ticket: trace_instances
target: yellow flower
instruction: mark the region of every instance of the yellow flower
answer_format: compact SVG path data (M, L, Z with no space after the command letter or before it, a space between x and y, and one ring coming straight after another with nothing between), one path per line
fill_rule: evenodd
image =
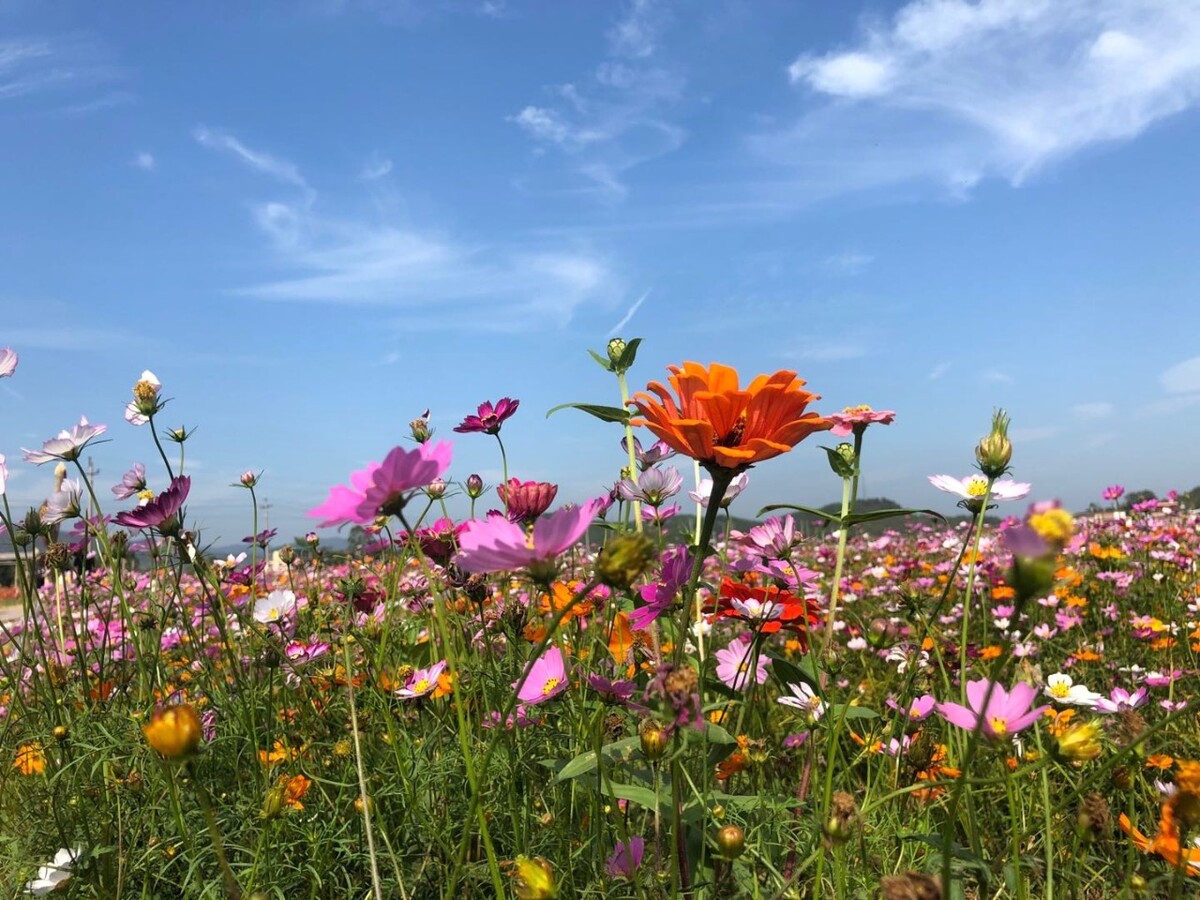
M1070 540L1074 533L1074 519L1066 510L1059 507L1055 507L1029 516L1028 524L1042 538L1049 543L1061 548Z
M157 709L153 714L150 723L143 727L143 732L149 746L162 756L169 759L180 759L189 756L198 749L202 735L202 730L199 716L192 704L179 704Z
M557 890L553 870L548 861L541 857L531 858L519 854L511 865L516 896L522 900L550 900L557 897Z
M1102 752L1102 745L1100 741L1101 729L1096 721L1072 725L1065 729L1063 733L1057 736L1057 746L1059 754L1064 758L1076 762L1095 760Z
M32 775L44 773L46 760L42 745L38 742L30 742L18 747L13 766L23 775Z

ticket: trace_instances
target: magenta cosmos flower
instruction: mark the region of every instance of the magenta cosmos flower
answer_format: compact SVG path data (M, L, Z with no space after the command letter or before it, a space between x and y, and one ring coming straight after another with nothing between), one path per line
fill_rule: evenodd
M516 478L510 478L506 484L497 485L496 491L501 500L506 505L508 517L514 521L532 521L545 512L549 508L557 494L558 486L554 484L534 481L521 481Z
M522 704L535 705L551 699L564 691L568 685L565 660L561 651L557 646L547 650L531 664L524 678L514 682L512 686L518 689L517 695Z
M744 690L749 683L751 675L751 659L753 648L751 643L735 639L729 646L716 651L716 674L722 683L734 690ZM758 684L764 684L768 677L769 658L760 653L755 661L753 677Z
M106 431L106 425L91 425L85 417L81 417L79 424L68 430L62 430L57 437L47 440L40 451L22 448L25 461L40 465L52 461L58 460L71 462L78 459L83 449L94 439Z
M829 433L843 438L855 432L861 433L870 424L881 424L888 425L892 423L896 415L894 411L886 410L877 411L866 405L860 405L846 408L841 412L830 414L826 417L834 424Z
M442 475L451 462L452 444L440 440L436 445L429 443L421 444L409 451L396 446L381 464L371 463L365 469L352 472L350 476L351 486L337 485L332 488L325 503L309 511L307 515L323 519L318 528L349 523L364 524L373 521L377 515L393 515L399 513L411 492L427 485Z
M477 415L469 415L457 426L453 430L458 433L484 433L492 435L498 434L504 421L511 417L518 409L520 401L505 397L494 404L489 401L483 403L478 406Z
M1029 684L1019 681L1010 691L997 684L992 687L986 678L968 682L966 689L968 706L951 702L937 703L937 711L947 722L969 731L975 731L982 717L981 734L993 740L1001 740L1026 728L1035 722L1049 706L1045 705L1030 710L1038 689Z
M1103 499L1111 501L1115 501L1125 494L1125 488L1121 485L1113 485L1105 488L1102 494Z
M447 666L446 660L441 660L427 668L414 670L408 678L404 686L395 690L395 695L403 699L417 699L428 695L438 686L438 679Z
M19 356L13 349L6 347L0 349L0 377L7 377L12 376L16 369L19 361Z
M114 521L118 524L131 529L146 528L155 528L165 532L169 531L172 525L177 527L179 523L176 517L188 495L190 488L190 476L179 476L174 478L168 488L143 506L116 515Z
M491 515L487 519L468 522L459 539L459 551L455 560L460 569L469 573L483 574L515 569L551 560L563 553L580 539L596 516L604 501L594 498L580 506L566 506L549 515L538 519L531 532L499 515Z

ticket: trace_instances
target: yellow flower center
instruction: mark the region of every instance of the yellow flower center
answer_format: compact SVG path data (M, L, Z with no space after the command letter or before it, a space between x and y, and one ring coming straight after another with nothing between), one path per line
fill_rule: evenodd
M1066 683L1051 684L1049 690L1051 695L1057 698L1066 698L1069 694L1069 687Z
M553 677L546 680L543 686L542 691L543 695L546 696L552 693L560 683L560 679Z
M870 405L861 404L863 405L851 406L845 407L843 411L845 414L866 413L874 411Z
M987 480L985 479L976 477L971 479L966 486L966 491L969 496L974 497L983 497L987 492Z
M413 685L411 690L415 693L421 693L429 690L431 683L428 678L422 678Z
M1004 736L1007 732L1007 722L1005 718L996 716L991 718L989 723L994 734L998 736Z
M158 394L159 388L149 381L139 381L134 386L133 393L136 400L140 402L149 402L154 400Z
M148 488L141 491L137 494L138 499L148 501L153 499L155 495L153 491Z
M1030 516L1029 524L1040 537L1049 542L1060 545L1064 544L1072 537L1074 530L1074 519L1066 510L1059 508Z

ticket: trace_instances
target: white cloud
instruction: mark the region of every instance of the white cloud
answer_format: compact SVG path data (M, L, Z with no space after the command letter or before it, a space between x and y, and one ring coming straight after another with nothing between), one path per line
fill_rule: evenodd
M58 108L58 112L84 112L113 105L108 98L90 99L86 96L102 84L119 79L122 72L109 61L106 49L95 42L79 37L35 38L0 38L0 102L37 95L51 95L74 98L72 106Z
M272 156L264 152L252 150L231 134L200 125L193 130L193 137L204 146L227 153L254 170L295 186L307 189L308 186L297 167L292 163Z
M521 128L537 144L535 154L544 156L550 147L562 154L575 181L581 177L602 200L619 199L625 195L624 175L632 168L678 149L686 139L686 131L669 120L668 113L683 97L684 79L678 72L654 61L665 14L658 0L634 0L608 34L610 53L579 83L552 85L545 89L552 102L529 104L505 119Z
M391 160L380 156L376 154L371 157L364 167L361 173L361 177L365 180L371 181L384 177L390 173L393 168L393 164Z
M1113 414L1114 408L1111 403L1102 401L1098 402L1090 402L1077 404L1071 407L1072 414L1075 418L1083 420L1095 420L1107 418Z
M943 377L949 370L952 364L949 362L941 362L934 367L927 376L929 380L937 380Z
M1185 393L1200 392L1200 355L1176 364L1165 371L1160 376L1160 383L1165 390L1171 393Z
M845 274L856 274L871 264L874 260L873 255L855 251L846 251L826 257L825 266L830 269Z
M647 298L649 297L651 291L647 290L637 299L626 313L621 319L609 332L610 336L617 336L620 331L628 324Z
M133 160L133 165L146 171L155 171L157 167L157 161L154 155L149 152L143 151L136 154Z
M796 358L817 361L842 361L860 358L866 355L867 351L863 345L850 341L836 341L812 347L795 354Z
M299 188L297 200L274 200L251 204L254 222L274 254L276 264L290 271L287 276L243 287L237 293L266 300L367 305L405 309L405 323L422 326L456 327L467 316L476 327L496 328L527 327L530 321L552 325L566 324L578 306L594 298L611 299L615 278L604 260L584 249L471 244L431 229L334 215L324 212L318 195L292 161L250 148L231 134L204 131L196 135L201 144L230 155L259 172Z
M910 0L888 21L867 22L859 39L843 49L801 55L787 70L792 82L806 89L813 106L791 127L753 137L751 147L777 162L809 169L815 182L835 157L839 163L838 180L824 190L850 190L909 180L933 180L960 194L984 178L1001 177L1017 184L1042 167L1095 144L1133 139L1154 123L1200 103L1200 2L1185 0Z
M1008 384L1014 381L1013 377L1007 373L997 369L991 369L984 372L981 377L985 382Z

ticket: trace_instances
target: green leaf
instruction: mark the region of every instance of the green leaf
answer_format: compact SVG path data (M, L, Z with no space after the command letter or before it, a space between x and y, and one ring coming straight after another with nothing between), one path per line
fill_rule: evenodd
M931 509L896 508L875 510L861 513L852 513L846 516L843 521L846 527L861 523L917 514L926 514L947 523L946 517L940 513Z
M828 714L834 718L843 717L847 720L857 720L878 718L879 714L873 710L865 707L851 705L846 706L840 704L831 707Z
M834 524L841 525L841 517L836 513L831 512L796 504L772 504L762 508L758 511L757 516L761 516L768 512L772 512L778 510L787 510L805 513L822 519Z
M656 808L658 799L654 791L648 788L636 785L622 784L606 782L607 793L618 799L628 800L650 809Z
M554 780L558 782L568 780L593 771L596 767L596 754L594 750L583 753L566 763L554 776ZM620 755L626 750L630 750L639 745L640 737L631 737L612 742L603 746L600 751L607 757L612 757Z
M612 372L614 369L613 364L605 357L590 349L588 349L588 353L592 356L599 365L606 370Z
M614 366L617 371L626 371L631 368L635 360L638 347L643 340L640 338L634 338L627 342L625 349Z
M771 671L783 685L807 683L821 697L822 691L820 684L820 674L811 655L804 656L798 664L769 652L766 655L772 660Z
M628 424L632 414L627 410L622 408L582 403L565 403L550 409L546 414L547 418L552 414L560 410L568 408L578 409L604 421Z
M829 465L834 474L842 478L851 478L854 474L854 466L853 462L849 461L840 453L836 449L822 446L821 448L827 453Z

